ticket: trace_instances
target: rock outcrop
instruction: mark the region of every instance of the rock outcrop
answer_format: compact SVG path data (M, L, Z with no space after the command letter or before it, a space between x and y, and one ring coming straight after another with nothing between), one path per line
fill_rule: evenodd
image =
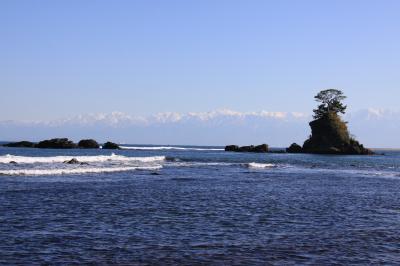
M239 146L235 145L228 145L225 147L225 151L228 151L235 152L239 151Z
M229 145L225 147L225 151L240 152L251 152L260 153L264 153L268 152L268 145L266 144L261 144L263 145L253 146L254 145L248 146L244 146L240 147L236 145Z
M5 144L2 146L9 147L15 147L30 148L34 148L35 146L36 145L32 142L28 141L20 141L18 142L14 142Z
M91 139L84 139L79 141L78 146L79 148L92 149L96 149L100 148L100 146L95 140Z
M120 149L119 145L115 143L111 142L106 142L102 147L102 149Z
M302 147L296 143L294 143L290 145L291 146L287 148L286 151L288 153L302 153L303 151Z
M60 149L67 149L76 148L77 146L76 144L71 141L67 138L56 138L54 139L46 140L42 141L35 145L36 148L41 148Z
M309 123L312 133L309 139L304 142L302 152L306 153L327 154L337 154L360 155L369 155L374 153L371 150L364 148L364 146L350 136L346 123L342 121L338 115L334 113L330 113Z

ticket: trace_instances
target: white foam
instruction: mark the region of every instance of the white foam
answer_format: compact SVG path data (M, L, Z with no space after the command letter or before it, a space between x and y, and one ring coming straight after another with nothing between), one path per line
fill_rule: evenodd
M275 164L265 163L259 163L251 162L253 163L249 163L246 165L250 168L255 168L262 169L275 167Z
M52 175L75 174L100 173L121 172L125 171L142 170L155 170L163 168L160 164L156 166L138 167L123 167L101 168L102 167L94 168L79 168L67 169L69 168L63 169L27 169L5 170L0 170L0 175Z
M180 167L200 167L205 166L203 167L210 166L230 166L234 165L234 163L216 162L173 162L168 165Z
M218 148L193 148L187 147L167 146L124 146L120 146L121 149L140 150L183 150L202 151L224 151L224 149Z
M163 161L167 158L164 156L138 157L129 157L112 153L111 155L87 156L64 156L42 157L35 157L17 156L8 154L0 157L0 163L9 163L13 161L17 163L23 163L27 164L36 163L60 163L71 160L73 158L77 159L80 162L90 163L93 162L104 162L108 161L127 162L156 162Z

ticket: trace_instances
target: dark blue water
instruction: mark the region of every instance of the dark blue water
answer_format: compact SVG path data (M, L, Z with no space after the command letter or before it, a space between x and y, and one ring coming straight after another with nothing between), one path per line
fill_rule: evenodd
M114 152L99 150L51 150L0 148L0 264L131 264L136 265L173 264L196 265L202 264L221 265L309 264L318 265L345 264L400 264L400 152L387 151L385 156L336 156L281 154L241 154L212 150L123 150ZM75 157L85 165L65 165L63 161Z

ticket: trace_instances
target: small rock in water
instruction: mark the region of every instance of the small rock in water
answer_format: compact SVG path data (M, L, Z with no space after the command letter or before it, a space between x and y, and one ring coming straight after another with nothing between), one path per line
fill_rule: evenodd
M120 149L119 145L115 143L111 142L107 142L103 144L102 149Z
M80 164L80 162L75 158L70 159L72 160L68 160L63 163L70 164Z
M161 174L157 172L153 172L149 175L161 175Z
M91 139L84 139L79 141L78 146L79 148L92 149L98 149L100 146L95 140Z
M266 144L261 144L263 145L253 146L255 145L247 146L242 146L240 147L236 145L229 145L225 147L225 151L242 152L250 152L261 153L265 153L269 151L268 145Z
M302 153L303 151L302 147L296 143L292 143L294 144L291 144L289 148L286 149L286 152L291 153Z
M18 163L14 161L11 161L8 163L13 164L18 164Z

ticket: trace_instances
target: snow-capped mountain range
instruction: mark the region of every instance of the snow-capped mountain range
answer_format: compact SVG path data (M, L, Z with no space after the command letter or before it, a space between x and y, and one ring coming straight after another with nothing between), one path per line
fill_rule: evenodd
M241 112L225 109L206 112L194 112L184 113L168 112L145 116L137 116L119 112L80 115L72 117L49 121L0 121L0 140L18 140L25 139L34 141L50 137L66 137L77 139L88 137L97 139L101 141L110 139L119 142L131 143L176 144L221 145L232 143L241 144L247 144L268 143L272 146L285 146L293 142L302 143L309 134L308 122L312 119L311 114L296 112L272 112L268 111L248 112ZM400 110L376 109L371 108L348 113L344 119L349 122L349 127L352 134L369 147L400 147Z

